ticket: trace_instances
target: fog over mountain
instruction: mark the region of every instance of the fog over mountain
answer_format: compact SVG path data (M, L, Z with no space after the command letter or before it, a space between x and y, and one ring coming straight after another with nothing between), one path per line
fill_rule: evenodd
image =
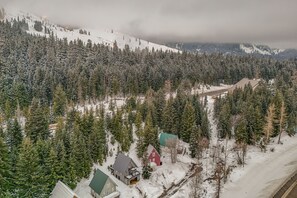
M291 0L277 1L279 0L264 0L260 1L256 0L243 1L233 0L213 0L209 1L201 0L189 0L185 1L175 0L152 0L148 1L132 0L127 1L103 0L25 0L0 0L0 5L18 8L44 16L57 23L69 24L93 28L101 26L113 28L119 31L152 41L161 43L174 42L214 42L248 43L263 44L279 48L297 48L297 28L296 21L297 13L295 10L297 6L297 1Z

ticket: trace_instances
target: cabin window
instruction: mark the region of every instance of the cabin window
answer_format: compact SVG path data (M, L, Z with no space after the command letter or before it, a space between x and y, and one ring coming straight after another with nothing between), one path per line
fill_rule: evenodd
M152 157L155 157L155 152L152 152Z

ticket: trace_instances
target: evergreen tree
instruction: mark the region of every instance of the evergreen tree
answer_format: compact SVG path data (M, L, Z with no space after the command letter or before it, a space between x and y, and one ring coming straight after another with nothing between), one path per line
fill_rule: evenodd
M235 133L236 141L239 143L248 143L249 141L248 131L247 129L248 125L246 120L243 118L241 118L238 124L235 129Z
M199 142L201 141L202 131L200 127L195 125L195 126L192 127L192 131L191 133L189 145L190 155L192 158L200 156L199 155Z
M130 137L129 132L130 134L128 126L125 123L122 129L123 138L121 146L121 150L125 152L128 152L131 144L131 141L129 135Z
M5 137L4 131L2 126L0 126L0 138L4 139ZM0 123L1 123L1 122L0 121Z
M152 171L150 167L148 166L143 166L142 171L142 175L143 179L147 179L146 180L150 178L151 174L151 170Z
M98 119L100 120L95 121L94 129L90 136L90 152L92 159L94 162L98 162L101 164L102 164L106 154L105 150L106 144L106 137L104 125L104 120L102 119Z
M39 185L41 185L43 189L44 193L48 194L50 193L52 189L50 189L50 180L49 180L51 172L51 166L47 163L49 159L50 151L51 148L49 143L48 141L46 142L42 140L38 140L35 145L34 145L38 154L38 165L40 168L40 173L39 173L42 178L40 181Z
M246 108L245 108L243 116L244 116L246 124L246 134L247 136L245 140L245 143L250 144L254 144L262 137L263 133L263 117L260 112L260 110L257 106L255 107L251 104Z
M62 180L62 175L59 175L59 162L57 156L57 154L54 148L51 148L49 154L48 159L47 157L45 163L46 173L47 179L48 189L51 190L55 187L55 183L56 184L58 180Z
M135 120L136 134L139 138L140 132L142 129L142 116L140 112L138 111L137 111Z
M275 95L272 100L272 101L274 105L274 116L273 127L273 131L271 135L272 136L274 137L278 135L279 134L280 124L279 120L281 116L281 110L283 98L282 92L281 94L280 90L277 90Z
M7 131L7 143L11 152L13 150L19 148L21 144L23 139L22 130L20 125L16 119L12 120L14 121L10 121L8 122Z
M191 133L196 122L195 117L195 112L193 107L191 103L189 102L188 101L184 109L184 111L182 117L182 121L181 125L182 125L181 137L183 141L187 142L191 141L190 140Z
M186 103L184 91L180 88L176 90L178 91L177 92L175 100L173 102L173 114L172 112L173 125L172 132L180 137L182 136L183 130L183 125L180 123L183 123L182 117L184 112L185 104Z
M67 101L66 97L66 93L64 92L63 88L60 83L56 88L54 93L53 104L53 111L54 117L64 116L65 114Z
M201 127L202 123L203 109L203 108L200 101L198 96L193 96L192 99L192 104L195 110L196 124L198 126L200 125Z
M219 112L218 124L219 134L221 138L225 138L227 135L229 139L230 137L231 139L231 117L230 106L227 104L223 104L222 107L220 114Z
M141 128L138 132L138 138L136 146L137 152L137 154L138 158L144 157L143 156L143 154L145 150L144 134L144 130L142 129Z
M173 100L174 99L170 98L167 103L163 113L163 119L162 123L163 122L162 126L160 126L164 131L168 133L172 133L173 131L174 121L173 117L174 113L173 104Z
M58 141L63 141L65 137L64 137L66 132L65 131L64 121L62 117L61 117L57 119L57 123L55 131L54 139L55 143L60 142Z
M38 163L39 163L38 154L31 141L27 138L25 138L22 143L19 156L19 160L18 160L16 168L17 169L16 174L15 180L17 189L16 192L19 198L20 197L47 197L47 196L41 181L43 177L42 173L41 172L41 168Z
M0 139L0 197L5 197L5 194L9 192L12 188L12 183L13 183L12 179L11 170L11 165L10 163L8 150L7 146L4 142L1 136Z
M158 126L162 126L162 120L163 114L166 104L166 102L165 93L163 89L160 89L156 94L156 95L154 99L154 104L156 111L156 118L157 124Z
M145 126L144 129L143 134L144 132L144 140L142 149L142 156L144 151L145 151L148 145L151 144L160 154L160 145L158 139L158 132L156 128L154 127L153 127L151 114L149 113L146 118Z
M202 136L207 138L208 140L210 137L210 125L207 115L208 115L207 112L205 112L202 114L201 127Z
M79 174L76 171L76 169L75 164L76 166L74 155L71 154L68 161L67 166L67 173L63 180L70 188L74 189L76 187L78 179L77 175Z
M118 109L116 113L111 119L111 123L110 130L111 132L114 136L116 140L120 143L122 143L123 139L123 134L121 133L123 124L122 116L123 114L122 110L120 110Z
M23 139L22 130L20 125L16 119L12 120L14 121L9 121L8 123L6 135L8 147L9 149L10 157L12 165L12 171L15 171L15 168L18 157L19 149Z
M149 154L145 151L143 154L142 159L143 166L142 171L142 175L143 179L149 179L151 175L152 170L149 164L148 155Z
M91 156L88 149L84 138L82 133L80 131L78 126L75 126L74 129L72 140L72 152L74 163L75 171L77 174L78 178L84 178L88 176L91 171Z
M66 152L65 150L65 146L63 143L63 141L60 141L56 143L56 146L53 151L52 155L55 153L57 158L56 160L54 156L50 156L51 157L50 159L54 161L57 160L57 162L57 163L53 165L54 170L58 178L63 181L67 178L67 173L69 168L71 168L68 165L69 157Z
M5 119L8 120L10 119L13 114L13 106L12 108L11 104L9 100L6 100L4 112L5 114Z
M34 142L38 141L36 140L39 139L46 140L48 139L50 134L49 131L47 119L47 115L42 107L41 107L39 102L35 99L32 102L32 103L29 114L26 124L25 129L27 136L28 137Z

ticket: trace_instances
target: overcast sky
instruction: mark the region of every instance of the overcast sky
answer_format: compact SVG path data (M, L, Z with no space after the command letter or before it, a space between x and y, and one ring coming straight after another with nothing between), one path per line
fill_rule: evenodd
M273 47L286 48L297 48L297 0L145 0L50 0L0 0L0 4L7 6L12 6L44 16L48 16L51 21L75 25L92 28L100 27L107 27L142 38L161 43L173 41L184 42L241 42L261 44L266 44Z

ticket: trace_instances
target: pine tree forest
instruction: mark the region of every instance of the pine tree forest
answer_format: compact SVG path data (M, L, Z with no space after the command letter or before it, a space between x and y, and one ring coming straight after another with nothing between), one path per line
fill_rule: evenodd
M297 84L295 79L297 64L296 60L277 61L272 59L249 56L237 56L217 54L208 55L183 52L179 53L142 50L131 51L128 46L122 50L115 45L113 48L90 42L59 40L52 33L48 38L29 35L24 30L28 24L16 20L12 22L0 22L0 197L48 197L59 179L73 189L81 179L89 177L94 163L102 164L111 153L107 144L118 142L118 151L128 152L137 135L137 156L143 158L147 147L150 143L161 153L158 136L161 131L174 134L189 145L190 154L192 158L200 156L199 145L201 141L211 137L208 113L203 97L191 94L191 88L198 84L219 85L220 83L233 84L245 77L250 78L260 77L262 81L255 90L250 86L246 86L243 90L237 89L223 97L216 97L215 102L215 114L220 139L235 138L237 142L250 145L267 144L271 138L279 136L280 140L282 131L286 130L289 134L293 134L297 125ZM98 105L97 109L86 110L83 114L76 109L77 104L104 100L105 98L119 96L127 98L124 107L118 108L111 103L107 114L103 106ZM144 96L144 101L139 100L138 96ZM270 79L275 79L273 83L268 83ZM50 126L55 125L54 133Z

